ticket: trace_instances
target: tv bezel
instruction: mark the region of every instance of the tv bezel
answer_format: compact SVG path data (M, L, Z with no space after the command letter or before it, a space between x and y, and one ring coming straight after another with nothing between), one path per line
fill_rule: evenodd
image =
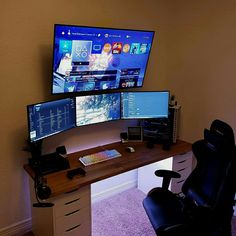
M150 119L148 120L153 119L159 119L168 118L169 116L169 107L170 95L170 91L168 90L154 90L148 91L144 90L146 91L123 91L119 92L121 93L121 119L124 120L143 120ZM160 117L139 117L141 118L135 117L136 118L132 117L123 117L123 102L122 93L147 93L149 92L167 92L168 94L167 109L168 109L167 112L167 118L166 116Z
M36 143L54 135L59 134L72 129L77 127L76 124L76 123L74 124L74 127L73 127L59 131L60 132L56 132L52 134L48 135L44 137L42 137L36 140L31 140L30 135L30 125L29 108L32 106L53 102L69 99L70 99L74 100L74 104L75 102L75 97L66 97L64 98L49 100L41 102L29 104L26 106L27 116L28 139L30 143ZM76 116L76 106L75 108L75 112L74 116ZM77 117L73 117L75 118L75 122L76 122L76 118Z
M109 27L101 26L87 26L71 24L64 24L56 23L58 24L54 24L53 39L53 49L52 53L53 53L52 57L51 86L51 95L62 95L75 96L86 95L91 93L102 92L102 93L116 91L124 90L128 89L128 90L132 89L141 88L143 87L146 76L146 74L148 67L149 62L153 44L155 35L155 31L153 30L136 29L122 28ZM55 35L56 28L57 26L72 27L88 28L101 29L108 29L122 31L122 30L142 32L148 32L153 33L153 36L151 42L151 46L149 52L145 69L143 77L142 85L140 86L133 87L119 88L109 89L101 90L103 89L98 90L80 91L73 92L69 92L53 93L53 77L54 69L53 71L54 66L55 46Z

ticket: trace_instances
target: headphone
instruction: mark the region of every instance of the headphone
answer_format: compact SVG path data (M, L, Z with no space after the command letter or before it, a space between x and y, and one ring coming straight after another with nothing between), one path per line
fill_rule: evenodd
M46 185L46 181L43 177L38 174L35 174L34 182L35 196L36 194L37 203L35 203L34 202L33 207L51 207L55 204L47 202L41 202L43 201L49 198L51 194L51 190L49 186ZM41 199L42 201L40 201Z

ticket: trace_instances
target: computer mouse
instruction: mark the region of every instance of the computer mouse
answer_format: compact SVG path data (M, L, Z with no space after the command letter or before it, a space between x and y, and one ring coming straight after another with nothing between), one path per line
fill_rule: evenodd
M126 147L126 151L131 152L135 152L134 148L129 146L130 147Z

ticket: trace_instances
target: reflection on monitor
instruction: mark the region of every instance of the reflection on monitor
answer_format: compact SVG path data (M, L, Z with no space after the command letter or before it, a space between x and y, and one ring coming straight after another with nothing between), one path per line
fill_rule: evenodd
M29 105L28 104L27 109L29 132L29 137L31 142L36 141L66 130L71 128L76 127L75 122L75 99L71 98L62 99L48 102Z
M52 94L90 91L112 89L129 88L142 87L146 69L154 35L154 31L137 30L117 29L92 27L88 27L65 25L60 25L56 24L54 28L53 73Z
M106 121L115 120L121 119L120 118L121 114L120 107L120 93L111 93L109 94L104 94L94 95L82 96L76 97L76 125L79 126L98 123Z
M125 119L136 119L157 118L167 118L168 116L169 93L168 91L167 91L150 91L146 92L122 92L121 94L122 112L122 118Z

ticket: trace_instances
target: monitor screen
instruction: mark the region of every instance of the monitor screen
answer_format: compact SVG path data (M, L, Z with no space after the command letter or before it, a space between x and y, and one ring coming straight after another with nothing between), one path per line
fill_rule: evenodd
M98 123L107 121L116 120L120 119L121 114L120 107L120 93L111 93L107 94L91 95L86 96L82 96L76 97L76 126L80 126Z
M100 90L104 90L141 87L143 83L154 35L154 31L119 29L95 27L91 27L64 25L55 24L54 29L53 66L52 85L52 94L80 92Z
M122 114L122 119L136 119L157 118L167 118L168 116L169 96L169 92L167 91L150 91L146 92L122 92L121 94Z
M52 101L35 104L29 105L27 107L28 122L29 138L31 142L37 141L39 140L58 133L67 130L71 128L76 127L75 122L75 98L66 98L63 99Z

